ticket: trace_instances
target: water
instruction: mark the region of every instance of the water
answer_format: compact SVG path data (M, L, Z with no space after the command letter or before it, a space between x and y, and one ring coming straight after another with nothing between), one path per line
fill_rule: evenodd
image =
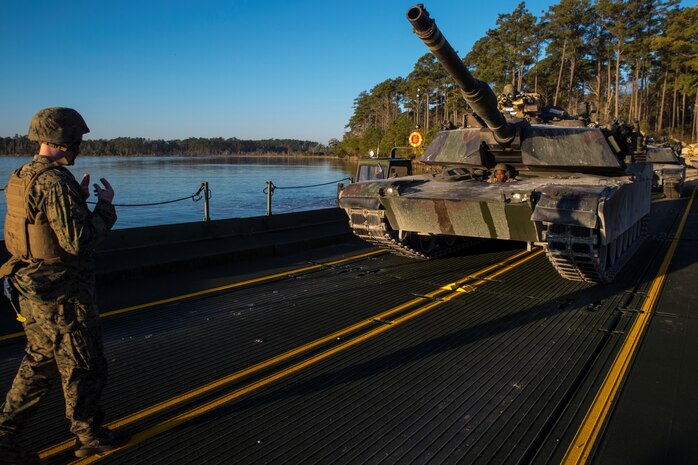
M265 215L267 200L264 191L268 179L277 187L272 196L272 214L332 207L336 205L336 181L353 176L354 166L339 160L302 158L200 157L101 157L79 156L75 166L68 167L79 181L85 171L91 174L91 184L104 177L114 186L118 218L115 228L125 228L197 221L203 220L204 202L189 199L164 205L131 207L118 205L153 203L189 197L198 190L203 181L207 181L211 190L210 209L211 220ZM0 185L4 185L13 170L31 159L31 157L0 157ZM0 218L4 219L6 208L4 194L0 198ZM292 187L313 185L331 183L324 186L297 189ZM96 201L91 189L90 203Z

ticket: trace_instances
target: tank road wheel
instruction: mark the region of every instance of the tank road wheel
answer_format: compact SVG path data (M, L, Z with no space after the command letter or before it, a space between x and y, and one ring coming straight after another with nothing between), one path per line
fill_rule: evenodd
M435 236L426 236L413 233L408 238L412 246L420 252L428 256L436 249L437 241Z
M461 240L454 236L423 236L410 232L400 232L393 230L387 220L384 210L372 210L357 208L352 208L347 210L350 225L354 234L358 237L368 242L384 249L396 255L417 259L430 259L449 255L467 247L473 243L470 241Z
M471 238L462 238L455 236L439 236L421 235L411 232L399 232L391 228L385 214L385 210L372 210L357 208L352 208L347 210L350 225L354 234L363 240L382 248L394 254L415 259L430 259L450 255L478 242Z
M644 217L606 245L601 245L599 230L576 226L558 225L550 223L546 224L545 237L546 241L545 248L548 258L561 276L571 280L599 283L607 283L613 281L617 273L633 255L642 242L646 232L647 217Z

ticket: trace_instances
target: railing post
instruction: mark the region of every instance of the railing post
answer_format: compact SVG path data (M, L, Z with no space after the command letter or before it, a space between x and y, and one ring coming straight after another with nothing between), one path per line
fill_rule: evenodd
M203 181L204 195L204 221L206 222L210 221L210 215L209 196L210 198L209 190L209 186L207 181Z
M267 180L267 209L266 214L267 216L271 216L272 212L272 203L271 203L273 188L273 184L271 180Z
M339 196L341 192L344 188L344 184L342 183L338 183L337 185L337 189L336 200L337 206L339 206Z

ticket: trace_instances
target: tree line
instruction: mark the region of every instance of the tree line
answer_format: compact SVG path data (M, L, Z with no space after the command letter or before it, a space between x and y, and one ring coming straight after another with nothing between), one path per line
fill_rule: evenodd
M280 155L309 154L323 155L325 147L317 142L287 139L245 140L234 138L189 138L181 140L153 140L141 138L120 137L113 139L84 140L81 146L81 152L88 155L134 156L139 155L176 155L180 156L207 155L265 154ZM16 136L0 138L0 155L32 155L37 152L38 144L29 140L27 136L14 135Z
M462 60L475 77L487 82L499 94L507 83L520 90L539 93L546 104L560 107L575 115L578 102L589 101L598 109L594 118L603 125L615 119L638 124L645 133L676 138L686 142L698 140L698 122L695 114L698 103L698 7L679 8L679 0L562 0L538 17L530 12L522 1L511 13L499 14L495 26L476 42ZM457 87L430 52L418 59L408 76L389 78L367 91L361 92L354 101L354 110L342 140L330 140L330 148L340 155L366 154L371 149L387 155L391 147L406 145L408 133L418 125L425 132L427 144L440 125L448 121L462 125L468 108ZM458 43L458 31L443 31L452 45Z

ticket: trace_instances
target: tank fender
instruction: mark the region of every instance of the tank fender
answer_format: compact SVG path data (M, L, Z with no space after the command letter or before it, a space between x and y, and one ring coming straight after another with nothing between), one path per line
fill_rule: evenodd
M599 207L599 217L601 225L600 235L602 244L605 245L611 242L628 229L644 217L650 213L651 201L651 181L647 180L643 180L627 185L622 188L615 191L612 195L601 200Z
M380 198L378 194L382 186L388 186L387 181L368 181L366 182L352 183L347 185L339 192L338 199L338 204L340 208L348 209L355 208L373 210L377 210L381 208Z
M340 197L338 201L338 206L346 210L352 209L378 210L382 208L380 200L375 198L359 197Z
M567 188L553 187L546 187L539 191L540 195L530 220L537 222L544 222L574 226L582 226L588 228L596 228L598 224L598 217L599 195L576 191Z

